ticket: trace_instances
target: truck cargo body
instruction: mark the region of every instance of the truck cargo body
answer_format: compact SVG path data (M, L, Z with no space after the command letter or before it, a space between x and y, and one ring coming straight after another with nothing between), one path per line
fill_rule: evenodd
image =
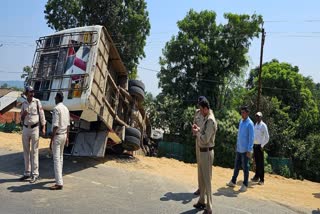
M140 137L140 142L144 136L150 134L151 128L148 124L148 120L141 104L144 96L144 88L136 93L131 93L128 90L128 73L106 28L99 26L87 26L59 31L49 36L41 37L37 42L37 47L33 62L32 72L26 80L27 84L33 86L35 90L35 97L39 98L46 113L46 117L50 126L51 116L50 111L55 107L55 96L58 91L62 91L64 95L64 103L70 111L71 120L71 132L69 141L71 144L67 150L71 155L90 156L104 156L106 147L110 145L121 143L125 143L127 129L136 128L141 133L135 137ZM129 146L127 150L137 150L136 145L133 149ZM137 140L133 139L134 143L137 144Z

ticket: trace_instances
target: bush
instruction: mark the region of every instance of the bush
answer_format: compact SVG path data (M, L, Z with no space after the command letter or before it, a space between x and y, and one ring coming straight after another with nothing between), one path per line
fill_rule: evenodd
M238 131L238 126L240 118L239 112L235 111L227 111L225 112L220 112L216 114L219 115L218 122L218 128L215 143L215 156L214 165L233 168L234 167L234 163L236 148L237 135Z
M289 167L286 165L285 165L281 167L280 170L279 174L282 176L287 177L285 178L290 178L291 177L291 173Z
M11 123L6 123L0 127L0 131L6 132L7 133L20 132L22 130L20 125L15 123L13 120Z
M311 134L307 136L305 140L296 140L293 145L293 160L294 170L296 173L298 178L301 179L305 178L312 181L320 182L320 148L319 144L320 140L320 134Z
M272 169L271 163L270 165L267 160L268 160L268 154L265 150L264 152L264 164L265 168L264 166L265 173L272 173L273 172Z

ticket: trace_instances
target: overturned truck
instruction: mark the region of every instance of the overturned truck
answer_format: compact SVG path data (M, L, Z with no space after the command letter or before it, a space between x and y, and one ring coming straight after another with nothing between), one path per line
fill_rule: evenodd
M37 44L33 62L32 71L26 80L26 84L33 86L35 90L35 97L41 100L46 117L49 132L52 118L51 111L55 105L54 98L58 90L64 93L64 104L69 108L71 121L69 141L69 146L65 149L65 153L77 156L92 156L103 157L108 148L119 154L125 151L136 151L143 147L143 138L151 134L150 124L142 105L144 99L145 87L141 81L135 80L128 80L128 73L106 28L102 26L87 26L60 31L48 36L40 37Z

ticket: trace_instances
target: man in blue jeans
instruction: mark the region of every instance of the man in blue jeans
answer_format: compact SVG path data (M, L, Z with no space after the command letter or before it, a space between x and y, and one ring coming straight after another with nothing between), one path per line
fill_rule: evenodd
M251 158L251 154L253 150L254 134L254 125L252 121L249 116L249 110L247 106L243 106L242 108L241 106L241 115L242 119L240 120L238 132L237 143L237 150L235 160L234 172L231 180L229 183L225 184L230 187L235 187L236 185L236 181L239 173L240 167L242 167L244 174L244 180L242 186L238 191L243 192L247 191L249 174L249 159Z

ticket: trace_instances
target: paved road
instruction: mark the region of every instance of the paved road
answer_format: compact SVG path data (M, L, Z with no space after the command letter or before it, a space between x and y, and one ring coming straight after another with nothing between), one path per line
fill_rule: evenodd
M75 213L79 214L98 213L128 213L132 214L151 213L159 214L166 213L171 214L178 213L187 214L202 213L192 207L197 200L192 193L195 187L189 187L172 181L159 176L151 176L148 174L137 171L128 171L121 169L108 166L95 159L84 158L66 157L64 174L65 188L61 191L50 191L49 187L54 184L53 167L52 160L42 155L40 157L40 171L42 179L37 184L30 184L27 182L21 182L17 179L21 174L23 167L23 162L22 153L11 152L0 148L0 213L8 214L45 213ZM214 193L214 209L215 213L240 213L238 214L262 213L266 214L283 213L319 213L316 211L301 209L295 209L278 204L274 202L266 201L260 201L249 199L242 195L229 193L222 188L218 192ZM127 161L130 165L130 160L120 159L118 161Z

